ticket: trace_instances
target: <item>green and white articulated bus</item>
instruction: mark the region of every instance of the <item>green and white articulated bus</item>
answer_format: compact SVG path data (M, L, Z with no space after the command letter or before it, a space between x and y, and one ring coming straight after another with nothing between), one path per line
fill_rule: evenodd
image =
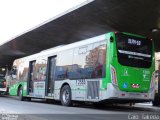
M110 32L105 34L82 41L49 49L36 54L15 60L13 64L13 68L10 73L7 80L9 81L9 91L10 95L19 96L20 100L24 100L26 98L37 98L58 100L61 101L62 105L68 106L72 104L73 101L94 102L94 103L99 102L143 102L150 101L154 100L155 91L154 86L155 81L154 80L155 68L154 51L153 41L142 36L123 32Z

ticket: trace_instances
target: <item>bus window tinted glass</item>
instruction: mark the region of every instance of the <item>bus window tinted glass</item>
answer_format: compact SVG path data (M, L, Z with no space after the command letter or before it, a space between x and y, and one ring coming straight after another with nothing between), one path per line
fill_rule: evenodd
M116 34L117 44L117 48L118 60L120 64L127 66L143 68L149 68L151 66L152 56L152 41L148 39L136 37L135 36L131 36L119 33L120 34Z
M83 79L100 78L105 77L105 73L106 59L106 46L105 42L100 42L92 44L91 44L86 47L88 51L80 53L79 50L83 51L82 50L82 48L77 48L74 50L74 54L73 65L74 65L73 69L72 78L75 79ZM85 48L84 46L83 49Z
M35 69L34 73L35 71L34 76L34 80L45 80L46 78L46 73L47 63L47 59L41 59L37 61L36 62Z
M71 50L66 50L62 52L58 53L57 58L56 66L55 77L56 80L66 79L70 78L71 73L72 69L72 65L73 53L73 49L69 49Z
M83 79L100 78L104 78L106 73L105 66L106 68L106 45L105 41L103 42L99 42L83 46L75 48L75 49L68 50L61 52L57 55L57 61L56 65L55 78L56 80L69 79Z

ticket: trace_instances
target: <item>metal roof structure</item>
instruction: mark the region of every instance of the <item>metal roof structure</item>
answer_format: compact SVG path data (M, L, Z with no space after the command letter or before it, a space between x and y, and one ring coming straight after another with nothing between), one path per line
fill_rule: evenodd
M72 9L65 12L58 16L57 16L43 24L40 25L12 39L4 44L0 46L0 67L4 67L6 65L11 66L14 59L36 53L49 48L63 44L67 44L89 38L106 33L110 31L121 31L133 33L143 35L153 39L155 41L155 45L156 51L160 51L160 30L159 32L160 24L160 0L88 0L88 1Z

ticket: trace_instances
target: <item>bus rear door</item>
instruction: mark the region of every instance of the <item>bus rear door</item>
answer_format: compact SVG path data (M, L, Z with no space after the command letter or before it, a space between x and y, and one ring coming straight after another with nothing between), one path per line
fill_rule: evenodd
M56 60L56 56L53 56L48 58L47 72L46 87L46 96L50 97L53 96L54 92L54 76L55 70Z

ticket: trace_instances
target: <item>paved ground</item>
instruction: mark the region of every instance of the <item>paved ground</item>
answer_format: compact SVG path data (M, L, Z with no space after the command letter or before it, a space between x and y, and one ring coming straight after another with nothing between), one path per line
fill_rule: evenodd
M54 104L43 102L45 101L37 100L33 100L32 102L26 101L19 101L17 98L13 97L5 97L1 96L0 99L0 112L1 116L0 120L5 117L16 118L20 120L50 120L54 119L67 120L73 120L71 119L77 120L75 119L82 120L80 119L87 120L91 119L94 120L103 120L124 119L136 119L136 118L140 119L144 118L149 114L160 119L160 107L154 107L150 104L147 103L143 104L137 104L133 106L132 107L127 105L109 106L104 107L99 109L94 107L90 105L84 105L73 107L66 107L62 106L58 103Z

